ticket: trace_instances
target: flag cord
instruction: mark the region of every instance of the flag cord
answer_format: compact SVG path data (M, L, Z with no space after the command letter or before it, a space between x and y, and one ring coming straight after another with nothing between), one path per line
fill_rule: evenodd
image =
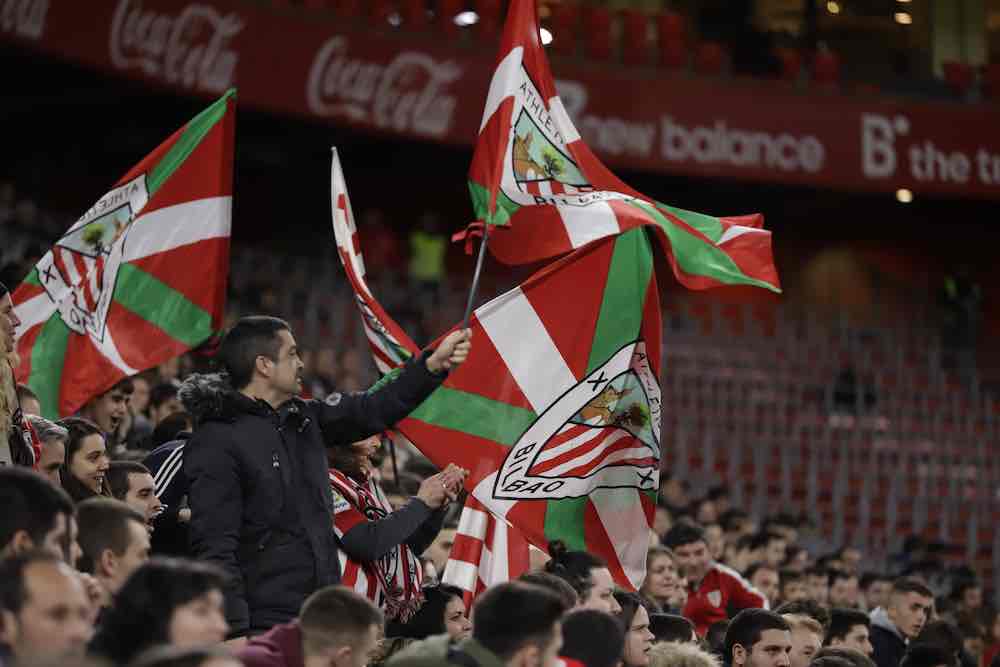
M479 250L474 275L464 315L462 328L467 330L474 303L477 294L489 237L490 224L484 224L482 239Z

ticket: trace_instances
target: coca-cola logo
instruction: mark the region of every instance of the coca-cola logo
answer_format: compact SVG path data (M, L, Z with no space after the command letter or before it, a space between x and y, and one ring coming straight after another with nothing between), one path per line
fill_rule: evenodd
M245 23L234 13L223 15L208 5L190 4L175 15L145 9L141 3L130 0L120 0L113 17L110 39L110 54L113 65L122 70L137 68L149 76L161 79L169 83L204 92L220 93L234 85L238 56L235 50L228 48L231 39L243 29Z
M37 40L41 38L44 32L49 5L49 0L1 0L0 5L0 30L33 40Z
M405 51L398 54L387 64L349 57L347 39L341 35L328 40L318 51L309 74L306 93L308 106L313 113L326 117L343 117L355 122L369 123L380 128L435 137L443 136L450 127L457 101L456 96L448 92L449 86L461 76L462 68L452 61L437 61L424 53Z

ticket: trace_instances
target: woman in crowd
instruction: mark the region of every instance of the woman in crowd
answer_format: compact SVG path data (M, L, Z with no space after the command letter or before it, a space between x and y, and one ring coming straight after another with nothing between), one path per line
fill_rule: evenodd
M455 642L470 636L472 626L468 616L461 589L448 585L440 584L423 588L424 602L419 611L406 623L390 622L386 628L386 636L420 639L447 633Z
M112 496L106 477L110 462L106 449L105 436L96 425L85 419L77 417L71 417L59 422L68 430L68 437L65 447L65 462L61 474L62 486L74 501L78 502L94 496Z
M686 602L686 593L673 552L668 548L661 546L653 546L648 551L646 561L646 577L641 588L640 592L646 600L654 604L656 611L671 614L678 615Z
M223 610L224 572L212 565L179 559L156 559L143 564L126 582L116 597L91 644L91 652L118 665L126 664L147 649L161 644L183 647L217 644L224 640L228 629Z
M647 610L643 605L642 598L636 593L617 591L614 595L621 609L616 615L621 622L625 630L625 644L622 659L622 667L650 667L650 652L652 648L654 636L650 629L649 615Z

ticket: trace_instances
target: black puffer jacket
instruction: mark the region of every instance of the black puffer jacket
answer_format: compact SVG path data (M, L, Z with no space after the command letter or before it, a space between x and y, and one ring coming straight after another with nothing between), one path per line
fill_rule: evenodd
M295 617L305 598L319 587L340 582L336 540L332 528L332 495L329 481L325 442L349 444L389 428L416 408L444 379L426 370L427 353L410 362L395 379L365 394L333 395L325 402L292 399L277 409L235 391L219 376L200 376L191 381L201 392L199 425L185 449L183 469L190 482L189 503L193 514L190 529L192 556L221 565L233 579L226 593L226 614L232 637L259 633Z

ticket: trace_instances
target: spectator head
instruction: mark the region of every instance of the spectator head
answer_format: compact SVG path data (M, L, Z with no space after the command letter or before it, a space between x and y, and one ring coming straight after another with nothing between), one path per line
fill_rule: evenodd
M766 543L765 535L755 534L745 534L738 537L732 542L727 545L729 552L727 556L727 563L733 568L741 572L746 570L755 563L762 562Z
M424 639L431 636L447 633L453 640L457 641L468 636L472 629L461 590L452 586L440 584L423 587L424 602L416 613L406 622L393 621L388 623L386 629L386 636L416 639Z
M839 558L843 570L857 575L863 556L862 552L858 548L851 546L846 546L839 553Z
M788 543L786 539L780 534L775 532L767 532L765 536L763 556L763 562L776 571L780 568L785 559L786 550Z
M716 656L705 651L695 643L687 642L657 642L650 651L650 667L720 667L720 661Z
M962 642L962 647L966 654L973 657L977 662L981 662L983 657L984 650L985 632L980 620L963 615L958 624L958 629Z
M68 439L68 431L62 426L42 417L32 414L26 416L29 424L36 434L41 445L40 456L35 468L52 483L56 486L60 486L60 472L65 461L66 443Z
M635 593L620 591L613 593L621 609L617 615L625 631L625 646L623 654L623 666L628 667L649 667L649 652L655 637L651 631L648 611L643 604L641 598Z
M135 389L131 378L124 378L105 392L89 400L80 411L80 415L94 423L104 435L109 435L115 433L125 417L128 410L130 397Z
M674 554L682 575L690 581L695 582L701 581L708 572L712 562L704 532L701 527L693 523L681 521L675 524L663 539L663 544L672 550Z
M732 618L726 633L724 645L727 664L737 667L790 667L790 656L792 645L790 626L781 616L773 612L761 609L745 609Z
M955 601L959 608L965 611L977 611L981 609L983 605L983 590L981 584L974 580L967 579L958 582L953 588L952 594Z
M550 559L545 566L545 571L563 579L573 587L579 598L581 608L595 609L616 615L621 609L613 595L614 583L606 563L598 557L584 551L569 551L561 541L554 541L549 544Z
M176 440L181 432L189 432L193 430L194 424L194 420L191 414L185 411L179 411L171 414L163 418L156 426L153 430L150 445L152 450L163 444Z
M228 628L223 611L223 592L226 580L223 571L210 564L177 559L153 559L143 564L129 577L116 596L114 606L109 609L91 647L94 653L119 664L128 663L141 652L155 645L168 644L181 647L219 643L225 638Z
M712 624L708 629L704 638L709 650L721 662L725 663L725 638L729 627L730 621L727 619Z
M873 610L880 607L885 608L887 605L892 586L892 580L889 576L879 573L866 573L860 578L859 587L864 597L867 608Z
M511 667L534 665L538 667L555 667L562 644L560 619L566 610L559 598L548 590L519 582L507 582L488 588L476 601L473 614L474 621L473 638Z
M660 497L667 506L675 508L686 507L689 503L688 495L689 489L689 483L676 473L668 473L661 476L660 491L659 489Z
M806 570L806 576L809 599L813 600L822 605L827 605L829 598L829 572L826 568L819 565L816 565Z
M828 598L829 603L832 607L849 608L854 608L858 607L858 579L855 573L842 570L835 570L830 575L830 584Z
M33 661L53 660L83 656L93 631L91 605L78 575L58 557L42 551L36 551L9 556L0 562L0 641L11 650L16 661L23 664Z
M154 518L163 510L163 506L156 494L154 478L148 468L143 464L133 461L114 461L110 463L107 475L111 493L113 497L128 504L143 516L147 526L151 526Z
M754 523L747 512L738 508L732 508L723 513L720 517L719 521L727 537L727 541L734 541L744 535L752 534L755 529Z
M617 667L622 659L625 642L625 635L621 623L609 613L592 609L579 609L569 613L562 620L563 643L560 655L580 662L586 667Z
M954 654L939 646L928 644L914 643L909 646L900 663L900 667L956 667L960 663Z
M228 375L232 386L238 390L245 390L253 386L256 392L264 394L279 403L301 392L301 376L303 365L298 355L298 348L287 323L281 319L265 316L248 316L240 319L223 338L217 357L222 368Z
M824 631L822 625L810 616L802 615L786 615L782 617L788 622L791 628L792 648L790 656L791 667L807 667L817 652L821 649Z
M382 612L364 597L346 588L338 586L329 586L316 591L304 602L299 617L305 666L326 665L337 667L364 667L376 647L384 620Z
M144 652L131 663L128 667L243 667L241 662L222 647L205 646L187 647L179 647L167 645L156 647Z
M727 485L720 484L710 488L706 493L706 497L713 501L720 516L731 509L732 500L730 490Z
M710 555L715 560L720 560L723 558L726 546L725 535L721 525L717 522L711 522L703 525L704 532Z
M21 323L14 309L9 290L3 283L0 283L0 350L4 355L9 354L14 351L15 347L16 329Z
M681 581L675 556L667 547L659 546L653 546L648 549L646 560L646 577L640 590L641 593L661 606L669 606L670 601L681 591Z
M132 377L133 385L133 392L129 402L129 405L134 414L144 414L148 408L150 392L152 386L155 379L155 375L149 372L144 372Z
M810 554L806 548L796 545L790 545L786 548L785 559L783 563L783 569L802 574L808 566L810 561Z
M919 635L928 618L934 602L933 593L922 583L916 579L904 577L896 580L893 585L887 610L888 618L907 639L914 639Z
M107 484L106 476L110 461L106 448L105 435L97 424L86 419L71 416L60 423L69 431L65 450L66 455L61 475L62 486L75 502L97 495L111 495Z
M963 650L963 637L958 627L944 620L934 620L925 624L920 633L912 643L926 645L932 645L946 650L956 656Z
M780 590L779 599L783 602L791 602L808 599L808 594L806 578L803 573L794 570L782 569L779 575L780 583Z
M36 550L44 551L72 565L80 552L76 540L76 525L72 501L62 489L51 484L46 478L31 470L15 466L0 467L0 529L0 558Z
M78 563L79 569L95 576L110 598L120 590L126 581L150 556L150 540L143 515L125 503L111 498L96 497L80 502L77 508L79 535L78 540L83 553Z
M456 537L458 525L454 522L451 522L440 530L434 539L421 556L424 560L429 561L434 564L435 569L439 576L443 573L453 545Z
M814 619L825 629L830 625L830 615L825 607L810 599L785 602L773 611L781 615L804 615Z
M650 621L650 631L654 634L654 642L696 642L697 638L694 627L690 620L680 615L660 613L652 613L649 615Z
M815 656L812 663L812 667L877 667L872 658L865 654L850 648L838 647L824 647Z
M833 608L830 613L830 622L823 645L833 648L843 648L855 650L869 657L873 655L874 650L870 641L870 617L864 612L854 609Z
M714 501L707 497L703 497L694 501L691 506L690 510L696 521L703 526L710 523L715 523L718 519L718 512Z
M519 581L545 588L556 594L567 609L573 609L579 605L580 599L576 591L566 580L558 576L542 571L529 571L518 578Z
M18 384L16 388L16 394L18 402L22 411L26 415L37 416L41 414L41 408L40 401L37 395L31 388L24 384Z
M788 545L795 543L798 539L798 532L801 521L792 515L785 513L781 513L768 519L764 527L767 532L776 534L782 537Z
M765 562L761 562L750 566L746 571L745 576L752 586L765 596L769 603L776 604L780 590L780 580L778 571Z
M172 414L183 411L184 408L178 396L178 386L172 382L163 382L156 385L150 390L149 401L149 409L150 421L154 427L162 422L163 419Z
M669 531L673 524L673 516L669 509L662 505L657 504L655 508L653 531L658 535L660 539Z

